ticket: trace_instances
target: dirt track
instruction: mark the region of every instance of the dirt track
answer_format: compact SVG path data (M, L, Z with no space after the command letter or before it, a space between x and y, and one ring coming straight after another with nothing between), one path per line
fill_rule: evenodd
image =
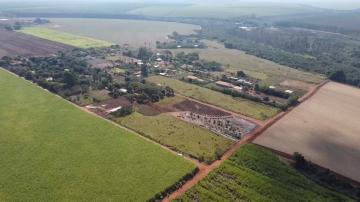
M221 159L214 162L210 165L202 165L199 167L199 171L193 178L188 181L181 187L163 200L163 202L169 202L179 197L195 185L209 174L209 173L217 168L242 146L247 143L251 142L263 133L267 129L293 110L296 108L289 108L286 112L282 112L265 123L262 123L261 127L259 127L236 144L226 152L224 154ZM319 85L300 99L301 103L307 100L317 93L317 91L329 81L325 81ZM234 114L233 112L230 113Z

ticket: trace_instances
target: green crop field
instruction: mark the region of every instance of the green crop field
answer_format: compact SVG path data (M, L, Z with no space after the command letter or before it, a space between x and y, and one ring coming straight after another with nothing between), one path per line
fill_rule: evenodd
M282 162L270 152L264 149L254 145L246 145L239 150L222 165L217 169L211 173L199 183L183 195L178 201L219 201L224 202L229 201L258 201L269 202L274 201L278 202L299 201L328 202L351 201L351 199L319 186Z
M224 108L224 109L229 110L260 120L265 120L270 118L276 115L279 111L278 109L262 104L254 102L249 100L238 98L234 98L230 96L205 88L195 85L187 83L177 80L165 77L159 76L153 76L148 79L151 82L155 83L169 86L175 90L178 93L191 98L207 103Z
M20 31L23 33L27 34L41 38L57 42L69 45L80 48L81 48L104 47L112 45L111 43L104 41L88 37L80 36L63 32L51 29L40 27L27 27Z
M247 54L242 51L230 49L226 49L222 44L212 41L205 41L208 46L208 49L185 49L171 50L172 52L177 53L183 51L188 53L193 52L199 53L201 59L212 61L216 61L224 65L226 72L235 73L240 70L244 71L244 72L252 77L262 80L262 84L273 85L277 85L286 80L292 80L299 81L316 84L320 82L326 78L321 75L316 74L302 71L275 63L268 60L263 59L253 56Z
M166 22L142 20L133 20L111 19L73 19L69 18L63 19L54 19L50 19L52 23L44 26L52 29L77 35L89 37L111 42L119 45L128 44L133 47L137 47L146 45L147 47L150 44L154 49L156 41L168 41L167 36L176 31L181 34L192 34L196 30L200 29L200 27L195 25L171 22Z
M172 185L186 174L192 171L195 167L192 163L148 141L137 135L104 120L88 114L60 98L43 90L31 83L12 75L4 70L0 69L0 163L0 201L145 201Z
M166 145L178 151L195 157L201 160L208 161L212 161L216 159L216 152L225 152L234 142L198 126L188 123L166 114L161 114L153 116L145 116L137 112L136 112L131 115L126 117L117 119L117 122L138 132L164 145Z

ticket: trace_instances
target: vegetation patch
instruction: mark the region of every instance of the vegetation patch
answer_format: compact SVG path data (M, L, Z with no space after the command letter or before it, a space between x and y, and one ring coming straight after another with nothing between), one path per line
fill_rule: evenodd
M210 162L214 160L228 149L234 142L200 127L180 120L167 114L162 114L155 116L145 116L137 112L136 112L131 115L123 118L116 119L116 122L134 130L145 136L150 138L162 144L170 147L182 153L187 154L202 161Z
M0 90L2 98L0 102L0 151L1 155L0 162L0 201L22 201L30 199L37 201L71 201L76 200L93 201L145 201L150 199L172 185L196 168L191 163L161 148L128 131L115 126L110 123L83 112L62 99L47 92L30 83L8 73L0 69Z
M261 120L265 120L270 118L276 115L279 111L278 109L262 104L239 98L233 98L230 96L205 88L177 80L159 76L154 76L149 78L150 82L158 83L169 86L176 91L176 92L185 96L193 98L197 100L217 106L257 119Z
M108 42L88 37L80 36L55 30L41 27L28 27L23 29L22 28L21 32L27 34L41 38L69 45L80 48L105 47L113 45L112 44Z
M249 144L244 146L240 149L222 165L199 183L183 195L178 201L233 201L237 200L242 201L315 201L322 201L326 202L335 201L352 201L349 198L331 191L316 184L282 162L270 152L257 146Z
M226 48L221 44L214 41L206 41L208 48L204 49L187 49L171 50L172 52L177 53L183 51L187 53L195 52L199 54L201 59L219 62L225 67L224 71L229 73L236 74L236 72L242 70L248 75L254 78L261 80L261 84L272 85L277 85L286 80L289 79L301 81L312 84L319 83L325 78L318 74L314 74L298 70L263 59L250 55L249 55L242 51L229 49Z

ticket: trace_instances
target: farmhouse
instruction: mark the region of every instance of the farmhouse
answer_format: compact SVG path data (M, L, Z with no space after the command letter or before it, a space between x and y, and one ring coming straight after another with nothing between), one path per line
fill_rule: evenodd
M291 94L295 91L292 90L285 90L285 93Z
M192 81L196 81L201 83L206 82L204 80L199 78L195 76L190 76L192 75L188 76L187 77L186 76L187 80Z
M253 85L253 83L244 79L238 79L237 82L248 85Z
M122 87L119 91L122 93L127 93L129 91L127 89L123 88Z
M227 82L221 81L217 81L216 84L217 85L221 87L228 88L232 88L235 86L232 84Z
M233 89L238 92L242 92L243 91L243 87L238 86L234 86Z

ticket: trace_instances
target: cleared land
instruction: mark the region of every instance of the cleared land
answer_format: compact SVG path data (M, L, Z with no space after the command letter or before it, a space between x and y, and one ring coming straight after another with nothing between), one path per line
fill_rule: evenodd
M315 163L355 180L360 182L360 158L359 154L360 150L360 127L359 123L360 105L360 90L356 88L337 83L331 82L320 89L317 94L301 105L267 130L264 134L255 140L255 143L290 154L296 152L300 152L308 159Z
M59 43L54 42L46 40L20 33L16 32L8 31L0 31L0 57L7 56L41 56L53 54L59 51L66 51L72 49L73 47Z
M222 165L199 183L183 195L178 201L244 201L275 201L279 202L296 201L321 201L325 202L336 201L352 201L350 199L326 189L309 180L305 177L289 167L268 151L254 145L246 145L240 149Z
M196 85L190 84L177 80L165 77L159 76L153 76L149 78L149 81L155 83L169 86L175 90L178 93L191 98L207 103L224 108L224 109L229 110L260 120L265 120L274 116L280 111L275 108L258 103L243 99L237 98L235 99L230 96L205 88Z
M181 51L188 52L195 52L199 53L201 59L212 61L216 61L224 65L226 72L231 72L235 73L240 70L244 71L244 72L252 77L262 80L262 84L273 85L277 85L286 80L291 79L289 80L301 81L309 83L319 83L326 77L312 73L302 71L298 70L272 62L268 60L262 59L255 56L249 55L244 52L239 50L229 49L225 48L224 45L213 41L205 41L208 46L208 49L186 49L170 50L176 53Z
M216 159L216 153L223 154L234 142L219 135L213 133L203 128L180 120L170 115L162 114L150 116L146 116L136 112L131 115L126 117L118 119L115 121L138 132L160 143L183 153L188 154L198 159L206 161L212 161Z
M149 142L134 134L118 127L106 121L85 113L62 99L39 88L0 69L0 126L1 130L0 137L0 188L0 201L26 201L30 199L36 201L145 201L167 188L193 169L194 165L162 148Z
M53 29L74 34L98 39L111 42L119 45L128 44L133 47L143 46L150 43L151 47L154 48L156 41L168 41L167 36L176 31L181 34L190 34L195 32L193 31L201 28L195 25L186 24L170 22L135 20L105 19L51 19L52 24L46 26Z
M27 34L37 37L57 42L69 45L80 48L81 48L104 47L112 45L111 43L104 41L95 39L88 37L80 36L63 32L61 32L56 30L40 27L28 27L23 29L22 28L21 32Z

